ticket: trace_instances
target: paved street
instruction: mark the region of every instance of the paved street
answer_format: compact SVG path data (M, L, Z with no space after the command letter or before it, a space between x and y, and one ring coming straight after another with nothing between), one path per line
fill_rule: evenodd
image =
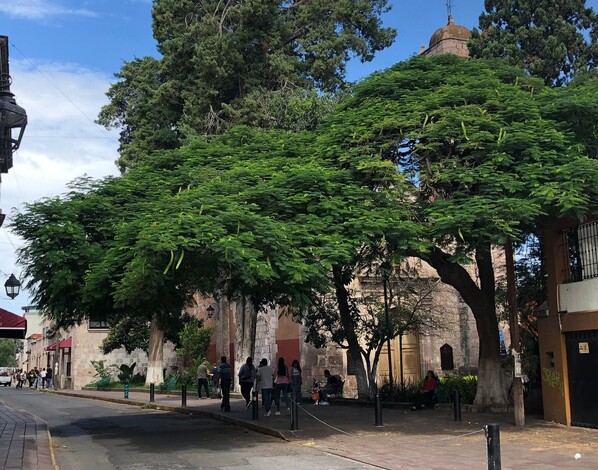
M512 415L463 413L463 422L454 423L451 408L415 412L399 409L383 409L384 427L375 427L373 409L335 404L327 407L302 404L299 431L291 431L289 415L264 417L261 413L256 422L239 398L232 398L232 412L221 412L218 400L200 400L189 394L187 408L181 408L181 396L156 394L155 403L149 404L148 393L132 392L126 401L122 392L62 391L58 393L0 390L0 399L27 409L47 420L54 440L56 459L62 469L78 469L92 460L97 469L231 468L262 468L275 465L291 469L316 466L320 469L350 468L423 469L485 469L487 452L483 426L489 423L500 423L502 469L598 469L598 430L567 427L528 417L524 429L512 426Z
M297 446L280 439L236 426L204 416L192 416L100 401L85 400L25 389L1 388L0 400L15 410L24 409L46 421L51 432L56 463L61 470L79 470L90 467L94 470L231 469L258 469L269 468L302 469L313 467L324 469L363 469L372 467L313 449L308 446ZM22 465L8 468L34 469L39 467L26 462ZM5 420L5 416L0 414L0 424Z

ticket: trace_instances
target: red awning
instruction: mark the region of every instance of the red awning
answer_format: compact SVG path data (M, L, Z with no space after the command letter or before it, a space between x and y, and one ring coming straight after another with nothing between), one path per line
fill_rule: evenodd
M72 346L72 337L67 338L67 339L60 341L59 346L60 349L71 348ZM54 350L56 349L56 343L53 343L44 349L47 351Z
M24 339L26 334L27 326L27 320L21 316L12 313L4 309L0 308L0 338L5 338Z

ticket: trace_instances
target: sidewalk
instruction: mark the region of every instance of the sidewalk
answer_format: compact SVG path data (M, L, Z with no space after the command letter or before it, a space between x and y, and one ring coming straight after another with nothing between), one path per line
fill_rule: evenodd
M567 427L528 417L525 428L518 428L512 425L512 415L498 414L462 413L462 422L454 423L452 408L412 412L400 409L383 409L383 427L374 427L374 409L332 403L330 407L301 404L298 431L290 431L290 415L264 417L261 407L258 420L252 420L251 410L246 410L242 398L231 398L231 413L221 412L219 400L198 400L196 396L188 394L186 408L181 407L181 395L155 394L155 402L149 405L149 393L131 392L128 399L124 399L123 391L110 392L65 390L52 393L91 399L97 399L142 406L152 406L161 410L205 415L287 440L295 444L308 446L352 460L387 469L487 469L484 424L500 423L502 469L598 469L598 430Z
M0 402L0 468L8 470L28 470L32 469L45 470L53 470L55 467L53 463L50 448L49 436L46 424L42 421L25 412L12 409Z

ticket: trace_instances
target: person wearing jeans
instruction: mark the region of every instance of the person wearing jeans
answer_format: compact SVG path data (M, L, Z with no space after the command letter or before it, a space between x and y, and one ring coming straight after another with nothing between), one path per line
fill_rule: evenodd
M290 411L290 407L288 397L288 390L290 379L289 368L285 365L284 358L280 357L278 361L278 365L276 371L275 402L276 408L277 410L275 414L280 416L280 404L281 394L283 395L286 406L288 411Z
M261 390L265 411L265 416L271 416L271 408L273 384L273 370L268 364L267 358L263 358L260 362L260 366L256 373L256 389Z
M242 365L240 369L238 374L241 391L241 393L244 398L246 402L246 409L249 408L251 401L251 392L255 378L256 372L252 362L252 358L248 357L245 364Z

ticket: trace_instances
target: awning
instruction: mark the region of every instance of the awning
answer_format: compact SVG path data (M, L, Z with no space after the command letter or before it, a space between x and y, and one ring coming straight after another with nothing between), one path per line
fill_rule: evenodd
M4 309L0 308L0 338L5 338L24 339L26 335L27 325L26 319L21 316L12 313Z
M60 341L59 346L60 349L71 348L72 346L72 336L68 338ZM44 349L47 351L55 350L56 348L56 343L53 343Z

